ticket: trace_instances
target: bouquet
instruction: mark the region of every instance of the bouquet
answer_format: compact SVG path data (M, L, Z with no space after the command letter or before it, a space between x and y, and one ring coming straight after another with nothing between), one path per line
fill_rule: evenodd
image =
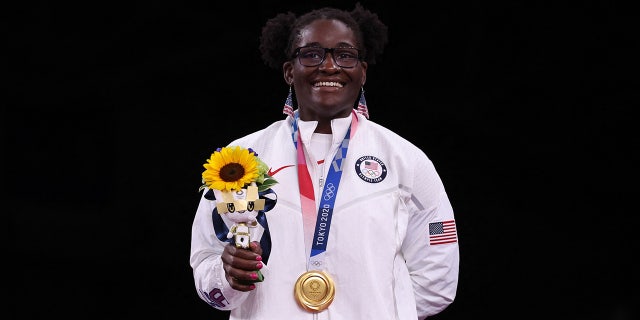
M268 174L269 167L259 158L257 153L250 148L245 148L238 146L230 146L216 149L204 165L205 170L202 174L202 184L199 191L209 188L214 194L218 213L225 216L232 222L227 235L228 239L234 238L236 247L248 249L252 237L250 228L254 228L258 225L257 218L260 210L270 210L265 208L265 199L259 198L259 193L267 191L278 182ZM258 277L254 282L261 282L264 278L259 269L257 273ZM270 249L266 248L267 254Z

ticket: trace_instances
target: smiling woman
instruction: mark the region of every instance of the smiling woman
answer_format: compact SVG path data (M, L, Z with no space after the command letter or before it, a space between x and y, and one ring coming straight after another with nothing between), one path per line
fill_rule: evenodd
M244 210L244 190L232 196L209 188L236 188L253 179L255 169L251 152L232 147L214 153L205 168L205 186L192 225L191 264L196 289L201 299L216 309L230 311L230 319L279 319L284 314L293 319L315 319L318 313L322 318L396 320L421 319L438 314L454 301L457 290L459 257L455 216L443 184L431 161L421 149L394 132L370 120L364 90L369 68L376 63L388 41L386 25L372 12L357 4L352 12L325 6L298 16L291 12L278 14L264 24L259 48L265 64L281 72L289 91L283 111L286 117L252 133L231 141L228 146L252 147L267 164L279 169L264 171L276 177L279 182L267 192L251 197L267 201L263 210L257 209L255 229L220 214L232 212L240 219L238 212ZM224 235L235 232L236 246ZM294 166L298 170L281 170ZM247 234L253 241L247 244Z

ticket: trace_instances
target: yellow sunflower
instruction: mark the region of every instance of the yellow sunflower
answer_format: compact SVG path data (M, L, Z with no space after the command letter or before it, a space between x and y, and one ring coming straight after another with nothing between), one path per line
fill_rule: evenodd
M255 181L258 176L258 162L255 153L239 146L233 146L229 147L225 147L215 151L203 166L206 170L202 174L203 184L212 189L216 189L224 191L238 190Z

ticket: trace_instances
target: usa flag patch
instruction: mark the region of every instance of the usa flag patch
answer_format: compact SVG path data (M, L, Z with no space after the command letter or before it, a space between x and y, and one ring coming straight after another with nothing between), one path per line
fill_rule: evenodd
M453 243L457 242L457 234L455 220L448 220L439 222L429 223L429 241L430 245L436 245L440 244Z

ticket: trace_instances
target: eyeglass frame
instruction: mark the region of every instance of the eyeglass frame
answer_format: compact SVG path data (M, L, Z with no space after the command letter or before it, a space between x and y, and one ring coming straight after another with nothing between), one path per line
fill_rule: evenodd
M327 53L331 53L334 63L341 68L346 68L348 69L356 67L361 60L362 62L361 54L362 50L355 47L338 47L330 48L322 47L314 45L310 45L308 46L297 47L294 51L293 58L298 58L298 62L302 65L306 67L316 67L324 63L326 59ZM337 49L355 49L357 53L357 57L355 65L349 67L345 67L341 65L336 59L333 51ZM309 48L322 49L324 52L323 56L319 63L315 65L306 65L302 63L300 56L300 50L305 48Z

